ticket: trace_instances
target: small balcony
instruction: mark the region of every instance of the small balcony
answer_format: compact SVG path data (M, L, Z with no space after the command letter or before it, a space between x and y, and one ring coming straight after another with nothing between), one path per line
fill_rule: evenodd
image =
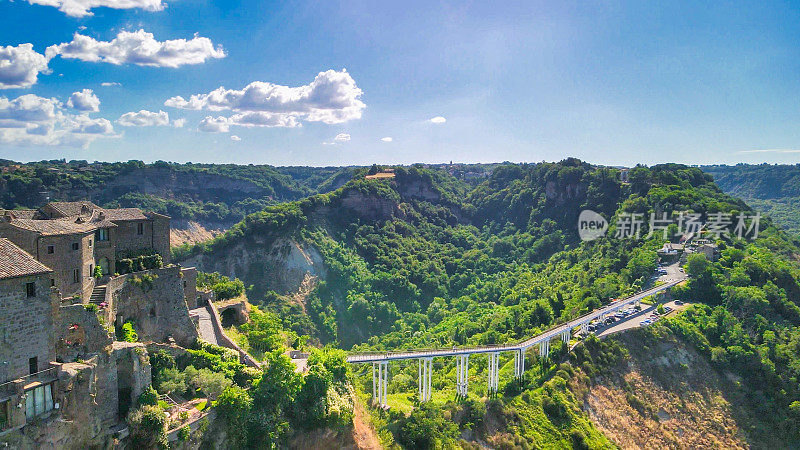
M57 380L58 376L58 366L54 366L36 373L25 376L0 384L0 401L10 398L23 391L39 385L48 383Z

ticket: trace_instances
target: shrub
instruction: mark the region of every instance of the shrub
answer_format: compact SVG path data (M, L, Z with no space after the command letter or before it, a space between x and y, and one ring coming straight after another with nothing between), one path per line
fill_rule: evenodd
M233 382L222 373L212 371L208 369L203 369L195 370L192 366L188 366L185 372L187 384L202 391L209 399L214 400L225 390L232 386Z
M130 413L127 419L130 432L130 440L132 448L166 448L167 444L166 429L167 423L167 419L162 410L156 406L146 405Z
M152 255L147 255L137 256L130 258L123 258L116 261L116 266L118 274L125 274L147 270L162 268L163 266L163 260L160 254L156 254Z
M162 370L158 377L158 390L160 393L169 394L174 392L182 394L187 391L187 386L184 373L177 370L178 369L173 367Z
M152 386L148 386L146 390L139 395L138 401L139 405L145 406L146 405L152 406L156 406L158 402L158 393L154 390Z
M178 431L177 435L178 441L182 442L188 440L191 434L191 431L188 425L183 425Z
M126 321L122 326L119 335L120 340L126 342L138 342L138 335L135 330L131 321Z

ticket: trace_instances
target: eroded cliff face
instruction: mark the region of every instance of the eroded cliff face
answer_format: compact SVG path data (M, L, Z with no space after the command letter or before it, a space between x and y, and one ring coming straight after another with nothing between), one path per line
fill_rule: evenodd
M573 388L583 398L583 410L600 430L616 444L623 448L781 448L781 443L777 438L768 436L748 436L748 430L757 428L758 414L746 400L746 389L730 374L719 374L701 355L668 332L654 338L643 330L637 330L616 336L631 354L624 366L591 380L578 380Z
M560 185L553 181L548 181L545 185L545 194L547 199L554 202L558 205L562 205L570 201L581 199L586 195L587 186L583 183L565 183Z
M321 255L313 246L288 238L270 240L257 236L253 236L245 241L241 241L219 253L211 255L197 255L183 262L184 266L194 266L205 272L218 272L227 276L240 278L248 286L253 285L252 298L258 298L270 289L280 294L293 296L308 290L309 280L325 279L326 271Z
M360 217L371 220L387 220L399 213L398 203L392 200L381 197L366 195L358 191L350 190L341 198L341 206L346 209L355 213Z

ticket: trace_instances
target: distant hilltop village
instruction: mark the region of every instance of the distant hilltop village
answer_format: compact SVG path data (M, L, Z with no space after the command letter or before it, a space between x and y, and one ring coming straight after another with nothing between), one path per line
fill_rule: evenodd
M36 210L0 210L0 443L15 448L110 448L125 438L124 420L129 408L150 383L149 348L156 344L170 348L193 345L198 336L197 328L188 311L197 306L196 270L170 264L170 217L133 208L105 209L87 201L49 203ZM116 342L114 330L129 321L134 322L141 342Z

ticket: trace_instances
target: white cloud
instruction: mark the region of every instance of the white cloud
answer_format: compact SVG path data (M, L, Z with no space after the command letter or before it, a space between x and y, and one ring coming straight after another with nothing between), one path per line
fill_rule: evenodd
M340 133L335 136L334 140L338 142L346 142L351 140L351 138L350 134L344 133Z
M800 149L759 149L755 150L742 150L737 153L782 153L787 154L796 153L800 153Z
M163 111L155 112L145 110L141 110L138 112L128 112L122 115L117 121L120 125L127 126L143 127L158 126L165 126L170 124L168 113Z
M17 46L8 46L4 47L0 46L0 89L17 88L25 88L36 84L39 73L49 73L48 64L49 59L33 50L33 45L29 43L25 43Z
M80 134L101 135L108 135L113 133L113 126L109 120L102 118L93 119L85 115L78 115L76 116L68 116L66 119L66 123L67 127L71 132Z
M101 83L101 86L106 87L116 87L121 86L121 83L117 82L105 82Z
M196 35L191 40L181 39L169 40L161 42L156 40L153 34L141 29L135 32L121 31L112 41L98 41L93 38L76 33L71 42L48 47L45 55L49 58L59 55L63 58L69 58L92 62L107 62L115 65L132 64L143 66L175 68L186 64L200 64L211 58L222 58L227 56L221 46L214 47L210 39Z
M177 128L181 128L185 126L186 120L185 118L180 118L178 119L174 119L172 122L172 126Z
M360 99L363 93L346 70L339 71L329 70L324 72L320 72L310 84L296 87L291 87L258 81L250 83L241 90L232 90L221 87L206 94L191 95L188 100L180 96L173 97L165 101L165 106L183 109L216 111L231 110L237 112L267 114L271 122L281 124L271 126L299 126L299 120L335 124L361 118L362 111L366 106Z
M393 140L393 138L391 137L384 137L380 139L383 142L392 142Z
M0 96L0 143L5 144L24 146L32 145L41 146L64 146L85 147L94 140L100 137L115 137L112 124L107 119L90 117L86 114L71 114L64 110L64 106L58 99L40 97L33 94L26 94L12 100Z
M290 128L302 126L294 116L281 114L273 114L265 112L248 112L241 114L235 114L229 117L220 116L216 117L208 116L201 121L199 128L201 131L214 132L228 132L230 126L254 127L286 127Z
M446 122L446 118L441 116L437 116L430 119L429 120L430 122L436 124L442 124Z
M68 100L67 106L83 112L99 112L100 101L99 98L95 95L91 89L84 89L81 91L73 93Z
M215 118L211 116L206 116L200 123L198 127L199 131L210 132L216 132L216 133L229 131L229 123L227 118L223 117L219 117Z
M56 7L68 16L77 17L81 17L93 15L90 10L97 7L106 7L116 9L132 9L137 8L149 11L159 11L163 10L165 6L161 0L26 0L31 4L36 4Z
M235 135L231 135L230 137L231 141L237 142L242 140L241 139L239 136Z
M291 115L279 114L274 114L266 112L247 112L242 114L233 114L228 120L231 125L251 127L289 127L289 128L301 126L296 117Z

